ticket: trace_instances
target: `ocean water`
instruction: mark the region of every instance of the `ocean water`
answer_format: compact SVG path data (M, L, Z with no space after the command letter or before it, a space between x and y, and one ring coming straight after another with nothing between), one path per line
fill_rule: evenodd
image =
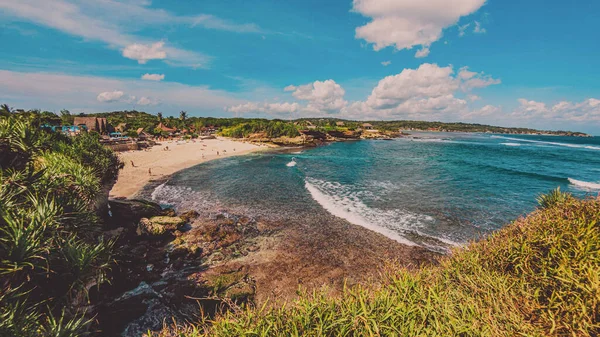
M326 226L326 218L332 215L378 232L405 244L422 246L432 250L442 251L488 234L534 209L537 195L558 187L581 197L596 196L600 191L600 137L588 138L442 133L414 133L411 139L340 142L317 148L281 153L264 153L223 159L202 164L177 173L167 182L153 189L152 199L183 209L196 209L200 211L223 209L276 220L301 222L311 226Z

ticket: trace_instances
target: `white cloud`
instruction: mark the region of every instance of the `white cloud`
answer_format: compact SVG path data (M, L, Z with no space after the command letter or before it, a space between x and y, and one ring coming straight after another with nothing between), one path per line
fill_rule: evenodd
M296 98L300 100L308 101L307 108L308 110L316 112L332 113L339 112L347 103L343 98L345 94L345 90L338 84L334 81L330 79L325 81L315 81L314 83L298 86L290 86L286 87L286 91L293 91L292 95Z
M472 102L474 102L482 99L480 98L482 97L475 95L471 94L467 96L468 100Z
M578 103L566 101L562 101L550 106L545 103L521 98L518 100L519 106L512 112L511 116L516 118L529 119L540 119L560 121L565 121L581 123L586 122L600 122L600 100L594 98L590 98Z
M372 19L369 23L356 29L356 37L374 44L374 49L379 50L393 45L397 50L410 49L415 46L428 47L441 38L443 29L457 23L461 17L474 13L485 4L486 0L455 0L450 4L445 0L353 0L353 7L354 11Z
M470 91L474 89L484 88L493 85L501 84L501 80L492 78L490 75L487 75L482 72L480 73L473 72L468 70L468 67L464 67L459 70L458 77L462 82L461 87L463 91Z
M6 102L12 106L28 109L33 108L39 108L58 111L64 108L79 112L92 112L105 111L107 102L111 101L111 109L131 109L133 104L145 105L147 111L153 111L154 104L160 104L163 112L184 110L197 113L199 112L210 113L221 110L223 106L236 105L248 100L248 97L259 97L276 92L264 87L255 87L243 93L234 94L220 90L215 90L205 86L194 86L171 82L148 81L139 79L123 79L89 76L71 75L41 72L33 73L0 70L0 101Z
M479 34L483 34L487 32L488 31L484 28L482 26L480 22L475 21L475 26L473 32Z
M0 15L6 20L21 20L52 28L87 40L105 42L109 48L121 50L125 56L138 53L137 49L139 45L148 46L157 42L138 36L134 36L131 32L147 27L154 28L167 25L201 26L206 28L245 33L257 33L261 31L259 27L253 24L236 24L214 16L203 14L187 16L181 16L173 14L161 9L149 8L149 1L112 1L48 0L0 0ZM154 59L164 59L168 56L169 63L174 65L194 67L205 66L210 58L198 52L177 48L171 45L164 45L159 52L154 54ZM145 62L151 58L134 57L140 62Z
M297 103L287 103L289 102L281 103L266 103L248 102L246 103L237 105L225 108L227 112L228 111L236 114L257 113L266 113L266 114L278 117L288 117L292 114L300 111L302 107Z
M159 104L159 102L156 98L146 97L144 96L139 98L136 103L139 105L145 106L150 105L155 105Z
M166 75L162 74L151 74L147 73L143 75L142 75L141 79L144 80L156 81L160 81L164 79Z
M459 37L463 37L466 33L466 29L472 24L468 23L467 24L458 26L459 33Z
M212 15L202 14L197 16L189 18L192 27L197 26L201 26L205 28L212 29L235 32L244 33L265 33L260 27L255 24L236 24L220 18L214 16Z
M300 86L290 85L284 88L284 91L291 92L293 97L302 101L306 101L305 105L295 102L276 102L272 103L264 102L248 102L232 106L226 107L226 111L232 112L237 114L242 113L265 113L271 115L288 117L294 114L305 116L321 116L325 114L338 114L347 105L347 101L344 100L345 90L333 80L327 80L325 81L318 81Z
M456 76L452 66L440 67L438 65L425 63L416 69L405 69L399 74L386 77L379 81L365 101L361 101L349 103L344 99L345 91L335 80L319 81L300 86L292 85L283 88L287 92L292 92L293 97L302 101L307 101L306 105L299 105L289 106L283 111L306 116L322 116L326 114L335 114L341 117L361 119L369 118L386 119L402 117L417 119L435 119L457 117L469 113L468 100L455 96L457 92L473 90L493 84L498 81L482 73L471 72L466 68L461 68ZM253 112L273 113L274 108L269 108L267 103L250 102L226 108L229 111L238 113ZM471 102L480 98L476 95L469 94L467 97Z
M434 64L429 64L425 63L417 69L405 69L399 74L386 77L380 81L366 101L367 105L374 109L386 109L395 107L412 98L420 99L426 97L439 97L449 95L458 89L459 83L451 76L453 72L452 67L440 67Z
M139 64L145 64L148 60L161 59L167 59L167 54L163 47L164 47L164 42L160 41L155 43L149 44L139 44L137 43L129 45L123 49L122 55L127 58L137 60Z
M380 63L382 64L382 65L386 67L390 65L392 62L390 61L384 61Z
M108 92L103 92L97 95L97 101L102 102L107 102L107 103L119 101L124 95L124 91L112 91Z
M503 113L501 108L496 106L490 105L486 105L479 109L475 109L461 114L461 119L468 120L478 119L492 117L498 117Z
M422 48L415 53L415 58L422 58L426 57L430 54L430 50L428 46L423 46Z

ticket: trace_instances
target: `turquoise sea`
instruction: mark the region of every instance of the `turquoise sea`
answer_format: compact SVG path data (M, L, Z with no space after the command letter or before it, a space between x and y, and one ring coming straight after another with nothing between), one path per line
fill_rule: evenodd
M326 226L326 219L334 215L356 225L366 227L404 243L441 251L487 234L534 209L537 195L558 187L581 197L596 195L600 192L600 138L442 133L412 133L413 138L386 140L339 142L313 149L255 154L208 162L177 173L169 181L153 189L152 198L160 203L173 205L180 209L195 209L208 213L221 209L275 220L301 222L308 226Z

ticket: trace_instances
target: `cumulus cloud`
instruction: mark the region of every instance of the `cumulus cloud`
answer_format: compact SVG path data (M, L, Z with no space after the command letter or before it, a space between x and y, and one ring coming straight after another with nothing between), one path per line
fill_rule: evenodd
M317 81L305 85L297 86L290 86L286 87L287 91L293 91L292 95L296 98L300 100L308 101L307 109L316 112L332 113L337 112L344 107L347 103L343 98L345 94L345 90L332 79L324 81Z
M154 98L148 97L143 96L138 99L136 103L139 105L145 106L150 105L155 105L159 104L159 102L158 100Z
M496 106L490 105L486 105L481 108L468 111L460 115L461 119L470 120L474 119L478 119L490 117L497 117L502 115L503 113L501 108Z
M477 34L483 34L487 32L488 31L484 28L482 26L480 22L475 21L475 26L473 32Z
M237 105L225 108L227 112L228 111L236 114L257 113L263 113L280 117L283 116L289 116L294 113L298 112L301 108L300 104L296 103L287 103L289 102L281 103L264 103L248 102L246 103Z
M109 92L103 92L99 94L98 95L96 99L100 102L105 102L107 103L119 101L124 95L124 91L111 91Z
M384 61L380 63L382 64L382 65L386 67L390 65L392 62L390 61Z
M415 53L415 57L418 58L422 58L426 57L430 54L430 50L428 46L425 46L423 47Z
M426 48L441 38L443 29L457 23L461 17L474 13L485 4L486 0L453 0L450 6L447 0L430 0L426 1L416 0L353 0L353 10L372 20L368 23L356 29L356 37L373 44L376 51L393 45L397 50L410 49L415 46L422 46Z
M290 103L281 107L283 113L296 113L306 116L321 116L325 114L336 114L341 117L361 119L370 118L396 118L400 116L412 118L438 118L445 115L459 116L468 112L468 101L455 95L462 92L466 93L479 88L498 83L498 81L483 73L472 72L462 67L456 75L452 66L442 67L435 64L424 63L418 69L404 69L400 74L388 76L379 81L365 101L361 101L348 103L344 98L345 90L333 80L319 81L303 85L290 85L284 88L285 92L290 92L295 99L306 102L306 104ZM229 112L241 113L252 112L273 113L276 109L265 103L249 102L227 108ZM471 102L480 98L476 95L468 94L467 97Z
M480 73L469 71L468 67L464 67L459 70L458 77L462 81L461 88L465 91L469 91L475 89L484 88L493 85L501 84L501 80L492 78L490 75L487 75L482 72Z
M345 90L333 80L317 81L303 85L290 85L285 87L283 91L291 92L292 96L300 101L306 101L305 105L297 102L275 102L271 103L265 102L248 102L232 106L226 107L225 110L236 114L243 113L265 113L270 115L283 116L289 116L292 114L298 114L304 116L319 116L325 114L334 114L338 113L347 105L347 101L344 100Z
M550 106L545 103L521 98L518 100L519 106L512 112L511 116L516 118L531 119L546 119L559 121L582 122L600 122L600 99L590 98L578 103L576 102L562 101Z
M463 37L466 33L466 29L472 24L468 23L463 25L458 26L459 33L459 37Z
M167 54L164 48L164 42L160 41L155 43L149 44L140 44L136 43L129 45L123 49L122 55L127 58L137 60L139 64L145 64L148 60L159 59L167 59Z
M166 82L148 81L139 79L128 79L40 72L23 72L0 70L0 92L3 100L12 106L17 106L26 109L41 107L45 109L58 111L64 108L79 112L91 112L106 111L106 104L110 103L112 109L131 109L133 104L143 105L146 111L154 111L155 104L160 104L163 111L179 111L183 110L201 113L209 113L220 110L225 106L235 105L247 101L249 97L261 97L276 91L267 87L255 86L243 93L233 94L225 91L212 89L206 86L195 86L172 82Z
M142 75L141 79L144 80L156 81L160 81L164 79L166 75L162 74L151 74L147 73L143 75Z

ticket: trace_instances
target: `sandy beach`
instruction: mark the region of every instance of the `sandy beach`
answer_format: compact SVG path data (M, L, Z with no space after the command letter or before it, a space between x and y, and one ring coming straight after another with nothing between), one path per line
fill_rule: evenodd
M190 141L165 141L147 150L120 152L119 157L126 164L120 172L116 183L110 192L110 197L131 197L139 191L151 180L159 179L164 176L172 174L178 171L210 160L237 155L241 155L260 150L265 148L257 145L235 141L224 138Z

